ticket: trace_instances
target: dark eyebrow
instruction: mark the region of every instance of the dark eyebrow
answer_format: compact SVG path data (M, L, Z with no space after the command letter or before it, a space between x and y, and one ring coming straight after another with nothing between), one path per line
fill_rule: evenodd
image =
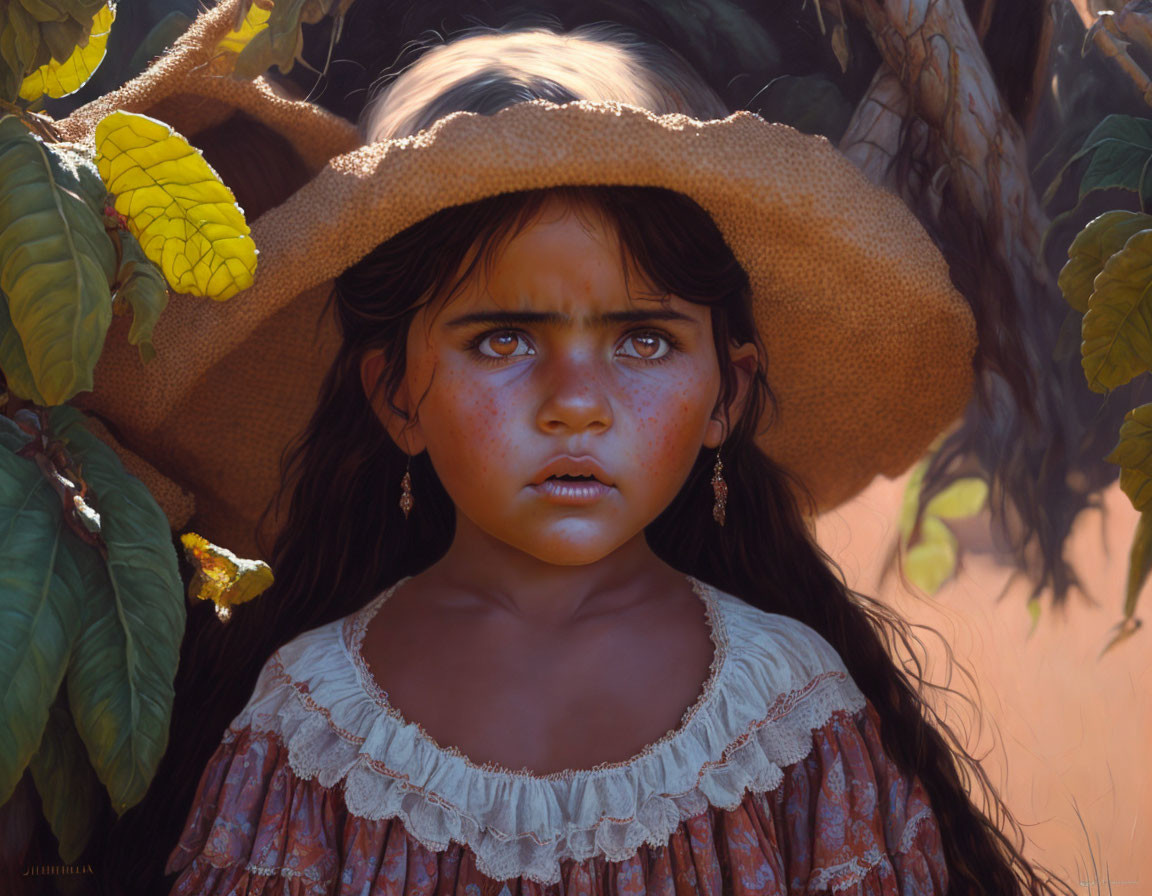
M567 315L555 312L482 311L463 315L450 320L444 325L450 329L476 324L499 326L531 324L545 324L566 328L572 326L572 319ZM620 322L639 322L660 320L673 321L683 321L696 325L698 321L677 311L667 310L642 310L609 312L591 317L590 322L593 327L604 328Z

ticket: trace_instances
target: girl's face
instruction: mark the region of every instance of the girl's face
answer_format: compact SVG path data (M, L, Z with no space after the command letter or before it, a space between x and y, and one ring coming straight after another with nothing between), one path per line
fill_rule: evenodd
M425 449L443 485L462 516L491 537L552 565L579 565L596 562L636 536L667 507L685 482L702 446L717 447L725 434L717 404L721 382L708 308L674 297L662 301L634 266L626 284L617 235L599 213L552 196L531 224L494 251L489 277L480 265L448 303L429 303L417 313L408 336L406 377L395 402L414 418L407 426L380 401L375 408L398 444L411 455ZM540 484L551 463L566 457L592 459L604 486ZM739 407L756 361L753 345L733 349L740 387L735 406ZM367 355L360 370L369 395L383 364L378 352Z

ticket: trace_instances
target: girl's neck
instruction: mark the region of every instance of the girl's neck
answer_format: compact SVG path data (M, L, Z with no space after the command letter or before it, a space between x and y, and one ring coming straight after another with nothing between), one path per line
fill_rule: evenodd
M450 600L481 603L530 622L559 627L590 617L623 609L689 587L685 576L659 559L648 545L642 532L601 559L577 565L559 565L541 560L487 534L459 512L453 543L443 557L420 575L425 587L434 587Z

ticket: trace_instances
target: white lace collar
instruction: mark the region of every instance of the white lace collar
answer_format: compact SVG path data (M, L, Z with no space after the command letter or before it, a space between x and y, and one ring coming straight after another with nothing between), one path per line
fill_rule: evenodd
M626 761L543 775L472 762L456 748L441 746L414 721L404 719L378 688L359 651L369 619L403 579L352 615L301 635L278 650L265 666L250 702L230 728L277 732L285 744L293 772L330 788L342 781L347 810L364 819L400 818L409 834L430 850L441 851L453 840L471 847L480 872L498 880L522 875L544 885L560 881L560 861L601 855L612 862L631 857L643 842L655 847L664 844L681 821L711 807L734 809L747 791L768 792L780 784L783 768L807 756L813 734L836 710L858 711L866 702L833 648L815 631L793 618L765 612L689 576L688 580L705 605L715 653L701 693L676 728Z

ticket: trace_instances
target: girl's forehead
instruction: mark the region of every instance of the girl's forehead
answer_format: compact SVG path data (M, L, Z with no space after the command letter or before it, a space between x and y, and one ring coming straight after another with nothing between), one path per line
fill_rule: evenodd
M453 318L476 308L504 311L548 311L575 318L593 316L611 310L650 311L675 305L691 317L703 310L656 287L621 239L616 222L598 206L561 196L549 197L523 219L507 222L504 231L472 246L461 262L445 293L429 301L420 315L432 326L449 309Z
M557 199L549 201L533 216L488 246L478 263L467 258L461 269L456 301L497 305L501 307L526 307L544 303L550 306L595 307L605 304L650 305L655 301L668 300L650 281L621 238L615 222L598 207Z

